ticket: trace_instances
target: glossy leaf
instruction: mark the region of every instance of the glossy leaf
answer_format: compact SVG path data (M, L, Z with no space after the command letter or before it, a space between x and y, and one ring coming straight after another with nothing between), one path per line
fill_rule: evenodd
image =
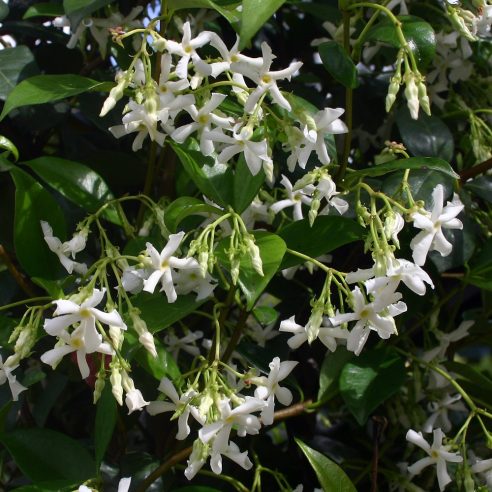
M84 77L72 74L66 75L38 75L22 81L10 92L6 101L0 117L1 120L14 109L20 107L45 103L52 102L71 97L90 91L107 90L109 86L108 83L100 82Z
M1 135L0 136L0 149L4 149L7 153L7 157L11 153L15 161L17 161L19 157L19 153L17 148L13 143L12 141Z
M28 166L42 179L66 198L89 212L94 213L109 200L113 199L114 197L102 177L85 165L77 162L51 156L45 156L24 163ZM121 222L115 209L109 207L102 213L106 218L116 224L120 224Z
M334 462L321 453L309 447L299 439L295 438L296 442L308 460L316 474L324 492L357 492L357 490L351 481L342 469Z
M453 170L449 163L441 159L433 157L412 157L410 158L394 160L386 163L363 169L353 172L348 175L348 179L350 180L367 176L371 177L382 176L389 173L406 169L411 169L424 171L433 170L453 178L458 179L459 175Z
M325 402L332 398L338 391L338 380L341 372L346 363L354 357L354 354L341 347L340 347L334 352L327 351L320 370L320 380L317 400Z
M71 23L72 29L76 28L83 19L102 7L103 7L111 3L114 0L63 0L63 6L65 13L69 18Z
M194 294L190 295L179 295L177 299L174 303L168 303L164 293L151 294L144 292L132 299L132 303L141 311L141 316L145 321L149 330L153 333L161 331L199 308L206 300L196 301Z
M319 47L319 52L323 65L333 78L344 86L353 89L358 86L357 69L353 61L347 54L342 46L338 43L334 41L323 42Z
M47 429L32 428L28 429L19 429L9 433L0 434L0 441L7 449L14 459L15 463L28 478L40 485L56 484L61 487L70 485L75 482L81 483L95 475L96 471L94 461L87 450L78 442L63 434Z
M432 27L429 23L418 17L414 16L397 16L402 23L402 27L403 33L407 42L413 51L419 66L425 68L434 59L436 48L436 39L434 31ZM399 50L401 44L393 23L386 18L371 28L365 37L365 41L377 41L390 44Z
M345 365L341 373L339 383L340 392L348 408L359 424L363 425L374 410L391 396L398 392L406 377L404 362L398 354L390 350L382 349L376 349L364 352L359 356Z
M23 19L27 19L42 16L51 17L61 16L65 13L62 5L58 3L44 2L30 6L23 15Z
M0 99L5 99L19 82L19 81L36 73L37 67L33 55L27 46L22 45L11 48L0 50Z
M237 11L235 9L241 2L232 2L232 8L226 8L221 6L217 3L211 0L168 0L168 8L171 10L190 9L197 8L206 8L215 10L225 18L232 24L238 22L240 18Z
M252 38L258 31L282 5L286 0L242 0L242 9L240 33L240 44L239 48L242 49L247 46Z
M0 21L7 17L9 13L9 8L7 4L2 1L1 3L0 1Z
M311 228L308 219L294 222L285 227L278 232L279 236L284 240L288 248L304 254L314 258L332 251L339 247L362 239L365 235L365 229L355 222L354 220L338 216L318 216ZM287 268L304 263L304 259L298 257L287 253L282 263L281 269Z
M469 267L469 271L464 280L467 282L487 290L492 290L492 239L489 238L478 255L474 258Z
M270 281L279 269L283 257L286 250L286 245L283 239L276 235L265 232L254 232L255 242L259 249L263 265L263 270L264 276L260 276L254 269L249 255L245 254L241 257L238 283L245 296L247 301L246 305L248 310L252 309L256 301L267 286ZM228 247L229 238L224 238L219 244L216 250L216 254L219 261L227 268L231 268L226 250Z
M107 382L97 403L94 430L95 455L96 467L98 470L100 466L112 437L116 423L117 417L117 403L111 391L111 385Z
M202 193L219 205L225 207L233 204L233 173L231 168L227 165L215 162L212 158L203 156L199 151L188 149L183 145L171 144L187 173Z
M10 171L16 187L15 198L14 243L17 258L24 270L31 276L51 279L55 277L60 268L58 257L50 251L44 239L40 224L41 220L48 221L53 228L54 235L63 239L66 233L65 219L57 203L51 194L29 175L17 167Z
M434 115L430 116L421 111L417 120L412 118L406 107L398 111L396 118L397 125L404 144L409 152L415 156L437 157L449 162L454 158L454 148L453 135L447 126L441 119Z
M477 196L490 203L492 203L492 176L487 175L483 175L476 178L470 181L465 184L465 188L473 193Z
M244 158L244 154L241 154L234 173L234 181L233 179L234 192L233 207L236 212L240 214L249 206L258 193L265 179L265 174L263 170L254 176L251 173Z
M218 208L207 204L196 198L183 196L175 200L166 208L164 218L165 223L170 232L175 233L179 224L187 217L191 215L204 215L204 221L206 217L223 215L224 211Z

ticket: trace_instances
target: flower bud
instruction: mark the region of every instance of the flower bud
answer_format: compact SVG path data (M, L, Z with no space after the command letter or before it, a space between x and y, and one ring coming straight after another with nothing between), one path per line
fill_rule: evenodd
M157 358L157 352L155 346L154 338L152 334L148 331L139 336L139 341L150 354L155 358Z
M418 85L418 89L419 99L420 105L426 114L431 115L430 102L424 82L420 81Z
M97 378L95 382L95 385L93 395L93 403L96 404L100 397L105 386L105 375L104 371L100 371L97 376Z
M399 76L393 76L391 79L390 84L388 89L388 93L386 97L386 112L389 112L394 103L396 99L397 94L398 94L401 82L401 77Z
M238 258L234 257L231 262L231 278L233 285L236 285L237 283L240 271L240 261Z
M311 204L310 210L308 214L310 226L312 227L317 216L320 205L321 202L319 197L315 196L312 201Z
M111 369L110 382L112 386L112 391L113 395L120 406L123 405L123 396L122 379L119 367L112 367Z
M418 119L419 107L419 94L414 75L412 72L406 74L405 79L406 85L404 93L407 100L407 104L410 114L413 119Z
M262 266L262 262L259 247L255 243L254 239L250 234L244 238L244 243L251 259L252 265L254 269L260 276L264 276Z
M199 253L198 258L198 263L199 261L201 275L205 278L209 265L209 256L208 251L204 250Z

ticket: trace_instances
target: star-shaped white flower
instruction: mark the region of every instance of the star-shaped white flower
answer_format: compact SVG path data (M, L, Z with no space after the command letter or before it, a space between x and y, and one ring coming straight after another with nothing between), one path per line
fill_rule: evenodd
M18 367L18 365L12 366L9 365L9 358L3 364L3 360L0 354L0 385L2 385L6 382L8 382L12 395L13 402L18 400L18 395L23 391L27 390L27 388L17 381L16 376L11 373Z
M438 428L433 431L433 445L429 445L420 432L417 432L411 429L407 432L406 439L410 442L422 448L429 456L420 460L407 468L411 475L417 475L425 468L430 465L436 465L438 482L440 490L443 491L452 480L447 471L447 467L446 462L460 463L464 460L458 453L450 452L450 446L441 444L444 436L442 429Z
M432 194L434 205L431 213L413 213L412 218L414 222L414 226L423 230L411 240L410 246L413 251L413 258L416 264L420 266L424 265L428 252L434 250L438 251L442 256L446 256L450 254L452 250L452 245L443 235L442 229L462 229L463 225L461 221L455 217L463 210L464 206L457 195L455 194L452 201L447 203L443 208L444 196L444 190L443 185L437 185Z
M270 210L275 214L288 207L293 207L293 216L294 220L303 220L302 204L310 205L312 201L311 195L314 190L314 185L309 185L301 189L302 190L293 191L293 186L289 179L284 175L282 175L281 183L284 187L287 198L279 201L270 206Z

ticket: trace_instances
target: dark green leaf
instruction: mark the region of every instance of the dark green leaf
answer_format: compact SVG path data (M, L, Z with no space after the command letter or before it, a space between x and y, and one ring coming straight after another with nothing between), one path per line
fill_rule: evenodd
M443 363L447 369L457 375L459 379L463 379L478 385L482 387L483 391L492 395L492 380L480 372L473 368L470 364L466 364L461 362L453 361L447 361Z
M62 282L58 280L51 280L35 277L30 278L34 283L42 288L54 299L59 299L65 296L61 285Z
M95 453L96 468L99 469L99 468L112 437L116 423L117 417L117 403L112 393L110 384L106 383L101 395L97 403L94 431Z
M18 168L14 168L10 171L16 187L15 200L14 242L17 258L25 271L31 276L51 279L55 277L60 268L58 257L50 251L44 239L40 223L41 220L49 222L53 229L55 237L65 238L66 230L64 217L57 203L49 192L25 172Z
M384 175L388 173L406 169L423 170L421 171L432 170L437 171L453 178L458 179L459 177L452 168L449 163L441 159L433 157L412 157L410 158L394 160L386 163L363 169L353 172L348 175L347 179L351 180L355 178L359 178L365 176L375 177Z
M186 148L184 145L172 144L173 149L174 149L187 173L201 192L211 199L219 205L225 207L233 204L233 176L232 169L227 165L215 162L212 158L203 156L200 152Z
M269 364L271 363L274 357L279 357L281 361L287 359L289 356L289 348L283 339L279 337L278 339L270 341L269 342L267 347L260 347L257 342L250 342L243 339L237 346L236 350L251 366L256 368L267 375L270 371ZM294 386L294 377L290 375L284 380L288 385L292 387Z
M465 184L465 188L473 193L477 196L490 203L492 203L492 176L484 175L476 178L470 181Z
M0 136L0 149L3 149L7 151L7 156L11 153L14 159L14 161L17 161L19 157L19 153L17 147L10 140L5 137L1 135ZM1 50L0 53L1 55Z
M323 1L319 2L296 2L296 7L300 10L307 13L312 15L324 21L328 20L336 24L341 21L342 17L340 10L336 7L328 5Z
M0 51L0 99L6 99L9 94L19 82L21 80L37 72L37 68L33 55L27 46L22 45L11 48L7 48ZM1 1L0 5L4 5Z
M247 309L251 310L257 300L279 268L286 249L285 241L279 236L265 232L254 232L256 244L259 248L263 266L263 270L264 276L260 276L254 269L249 255L245 254L241 257L238 283L247 300ZM229 238L225 238L219 244L216 250L217 257L222 264L228 268L230 268L228 256L226 252L229 242Z
M34 403L32 413L37 426L43 427L53 407L59 399L66 387L68 382L68 377L62 373L53 371L48 374L44 383L42 392L39 397Z
M195 301L196 295L180 295L174 303L168 303L164 294L165 293L151 294L144 292L133 298L132 302L141 312L141 316L145 321L150 332L155 333L162 330L191 313L207 300Z
M73 439L53 430L32 428L30 429L19 429L12 432L0 435L0 441L7 449L14 459L16 464L28 478L39 484L57 484L61 487L70 485L75 482L81 483L95 475L96 471L94 461L86 449Z
M38 75L22 81L9 94L1 114L0 121L13 109L25 106L57 101L89 91L103 91L108 89L108 83L100 82L81 76L72 74L66 75Z
M364 352L359 357L347 363L342 370L339 382L340 392L348 408L359 424L363 425L374 410L391 396L398 392L406 377L404 362L398 354L390 350L382 349L377 349Z
M7 17L9 13L9 8L7 4L2 1L1 3L0 1L0 21Z
M454 148L453 135L447 126L441 119L434 115L430 116L420 111L418 120L414 120L411 116L406 107L399 110L396 117L397 125L404 144L413 156L437 157L449 162L454 157Z
M203 201L196 198L183 196L175 200L166 208L164 217L165 223L171 233L175 233L179 224L180 224L182 220L191 215L195 215L199 214L208 216L212 215L219 216L223 214L223 210L205 203Z
M188 9L199 8L206 8L215 10L225 18L232 24L239 21L240 18L236 9L234 8L241 4L238 2L234 2L230 8L226 8L222 7L215 2L211 0L168 0L168 6L170 10Z
M318 216L311 228L307 219L294 222L279 231L279 235L285 242L288 248L304 254L314 258L332 251L339 247L362 239L365 234L365 229L351 219L337 216ZM303 259L293 255L287 254L282 263L281 269L287 268L304 263Z
M483 247L481 252L471 261L469 272L464 279L467 282L487 290L492 290L492 238L489 238Z
M330 73L334 79L346 87L354 89L358 86L357 70L355 65L352 60L347 54L342 46L338 43L334 41L329 41L319 45L319 53L325 69Z
M247 46L252 38L258 31L282 5L286 0L242 0L242 9L240 33L240 43L239 48L242 49Z
M191 485L189 486L181 487L177 489L173 489L173 491L171 492L221 492L217 489L206 486Z
M272 307L268 306L258 306L254 308L253 313L258 322L262 325L268 325L275 322L278 319L279 313L277 310Z
M300 440L296 438L296 442L308 460L315 472L322 487L324 492L357 492L356 488L342 469L334 462L321 453L311 448Z
M339 346L335 352L327 352L323 361L320 372L320 385L317 400L325 402L332 398L338 391L338 379L343 368L350 359L354 358L354 354Z
M29 161L25 163L40 177L49 185L60 193L66 198L89 212L94 213L109 200L113 199L114 197L102 177L85 165L77 162L51 156L45 156ZM121 223L120 219L115 209L108 207L103 214L107 219L117 224Z
M434 57L436 48L436 40L434 31L431 25L419 17L413 16L397 16L402 23L402 29L406 40L414 53L418 64L424 68L430 64ZM366 41L372 40L387 43L399 49L401 44L393 23L388 19L384 19L369 30L364 39Z
M254 176L251 173L244 158L244 154L241 154L235 170L233 183L234 189L234 210L240 214L248 207L256 196L265 179L265 172L261 169L259 173Z
M34 17L43 16L52 17L61 16L65 13L62 4L56 3L42 2L44 3L38 3L29 7L23 16L23 19L28 19Z
M109 4L115 0L63 0L63 6L65 13L70 19L72 31L74 31L83 18L88 16L100 8L105 6Z

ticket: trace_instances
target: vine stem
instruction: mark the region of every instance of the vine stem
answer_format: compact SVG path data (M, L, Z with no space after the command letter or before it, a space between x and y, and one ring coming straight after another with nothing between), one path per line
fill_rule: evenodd
M34 303L44 301L50 301L53 299L49 296L42 296L38 297L35 297L11 303L0 307L0 311L6 310L11 308L14 307L30 303Z

